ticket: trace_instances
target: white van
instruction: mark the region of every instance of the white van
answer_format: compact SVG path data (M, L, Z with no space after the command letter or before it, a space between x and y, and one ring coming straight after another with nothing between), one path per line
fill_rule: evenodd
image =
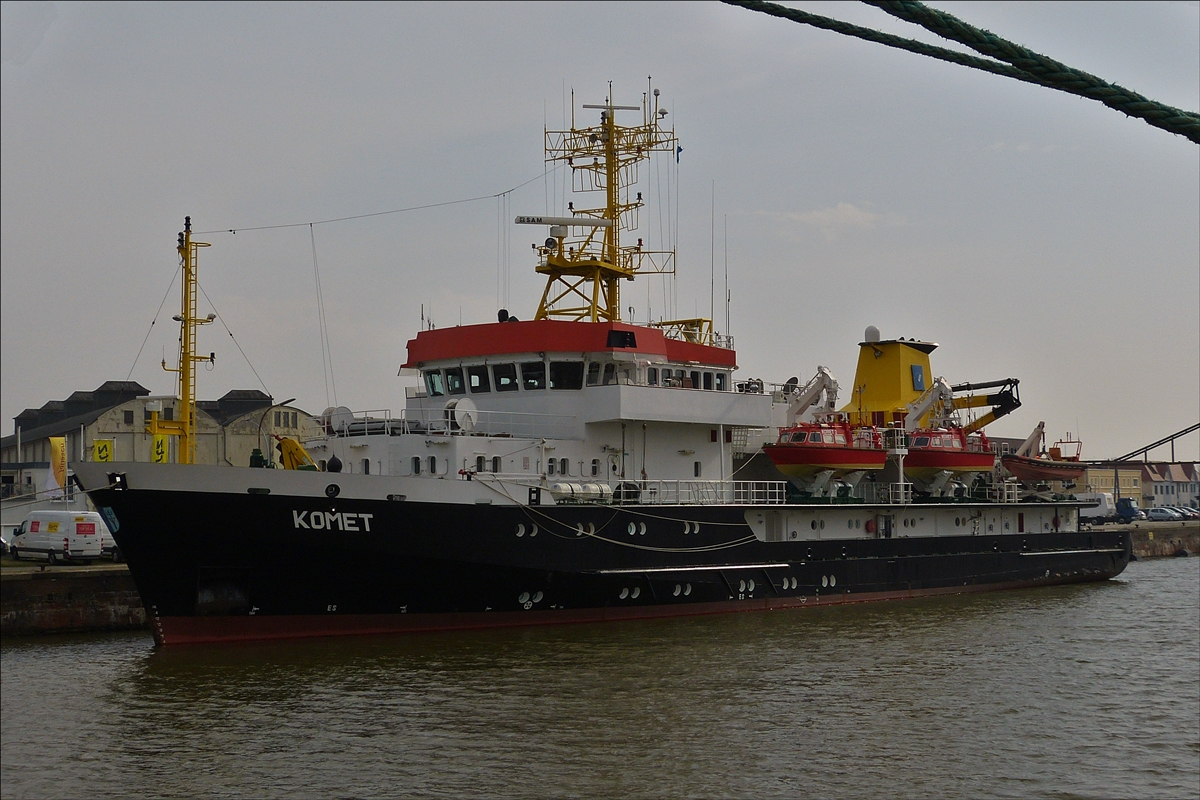
M45 558L51 565L60 561L71 562L89 562L101 557L102 541L102 532L108 532L99 513L72 511L34 511L29 514L16 530L11 545L11 554L15 560L30 557L40 560Z

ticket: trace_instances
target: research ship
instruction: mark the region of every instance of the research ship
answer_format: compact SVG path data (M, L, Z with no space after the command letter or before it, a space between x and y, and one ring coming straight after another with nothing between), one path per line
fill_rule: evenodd
M259 639L569 623L794 608L1108 579L1123 571L1131 556L1128 533L1079 530L1078 502L1024 502L1010 483L986 484L987 496L908 481L902 463L908 444L891 420L864 409L861 392L844 414L845 426L876 428L885 458L845 467L803 492L782 473L743 481L747 441L776 441L781 427L801 425L798 382L734 381L737 359L732 340L701 317L636 324L621 319L619 282L674 270L674 253L652 250L633 236L642 197L633 193L637 165L654 155L679 152L657 92L648 86L640 105L584 105L593 122L545 133L546 160L565 163L579 188L599 193L604 201L588 211L568 206L563 216L519 216L514 222L543 227L547 236L534 249L546 286L532 319L520 320L501 309L495 322L419 331L409 343L402 371L419 376L398 413L329 409L316 439L279 442L285 469L196 465L192 461L196 353L196 242L187 223L177 245L184 271L178 420L149 422L155 434L178 437L179 463L74 463L75 474L106 521L127 561L158 645ZM902 362L920 344L896 343Z

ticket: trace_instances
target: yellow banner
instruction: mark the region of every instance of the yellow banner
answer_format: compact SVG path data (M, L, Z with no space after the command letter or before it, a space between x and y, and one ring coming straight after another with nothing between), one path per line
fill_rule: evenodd
M169 459L169 436L164 434L155 434L152 438L151 463L168 463Z
M66 485L67 460L66 449L66 441L65 437L48 437L51 451L50 458L52 471L58 487L62 490Z
M98 439L93 441L93 462L113 462L113 454L114 444L113 440L103 439Z

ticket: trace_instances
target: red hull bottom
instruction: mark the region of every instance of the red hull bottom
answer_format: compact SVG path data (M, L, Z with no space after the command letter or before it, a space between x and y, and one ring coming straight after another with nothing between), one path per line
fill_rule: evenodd
M412 633L632 620L802 608L1038 587L1097 580L1095 576L1073 576L1009 582L880 592L819 594L811 597L766 598L683 605L658 605L622 608L570 609L541 611L428 614L329 615L206 617L151 617L152 631L156 644L165 645L362 635Z

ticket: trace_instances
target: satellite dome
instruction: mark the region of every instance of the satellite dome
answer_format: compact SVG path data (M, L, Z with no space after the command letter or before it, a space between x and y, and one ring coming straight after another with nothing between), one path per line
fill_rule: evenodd
M864 341L868 343L875 343L880 341L880 330L874 325L866 327L864 335Z

